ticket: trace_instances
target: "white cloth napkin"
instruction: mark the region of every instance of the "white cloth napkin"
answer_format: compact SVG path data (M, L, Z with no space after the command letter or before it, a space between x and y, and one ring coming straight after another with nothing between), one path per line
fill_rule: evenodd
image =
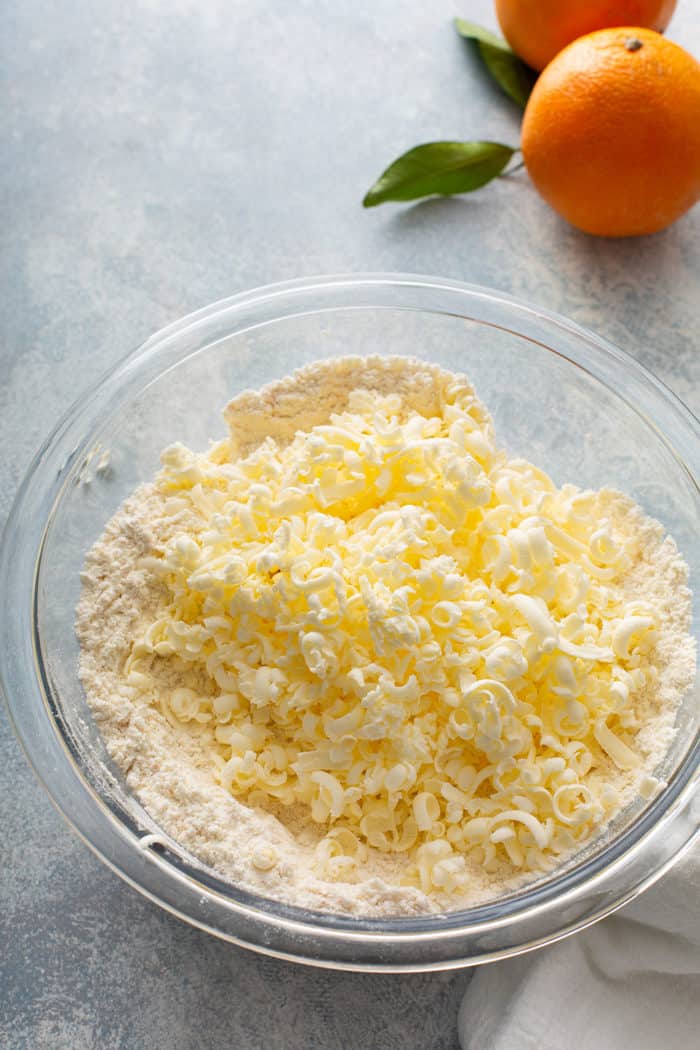
M509 960L477 968L463 1000L457 1023L462 1050L682 1050L700 1047L700 845L696 845L660 882L616 915L553 946Z

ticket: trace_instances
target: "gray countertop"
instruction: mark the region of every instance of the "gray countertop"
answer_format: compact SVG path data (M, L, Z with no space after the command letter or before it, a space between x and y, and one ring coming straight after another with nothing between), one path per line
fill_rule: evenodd
M664 380L697 411L700 407L700 358L696 348L700 262L700 208L660 236L636 241L597 241L567 227L539 200L522 172L469 198L363 212L359 203L369 183L397 153L419 142L439 138L487 138L517 143L519 111L481 78L475 58L450 27L456 5L382 0L302 0L272 6L259 0L7 1L0 16L1 68L6 100L2 115L2 340L0 346L0 525L36 446L79 392L157 328L208 302L258 284L302 275L359 270L399 270L439 274L494 286L566 314L615 341ZM455 1019L468 972L407 976L369 976L316 971L249 954L191 929L140 897L93 857L56 814L32 776L2 712L0 719L0 1045L19 1050L110 1048L401 1048L456 1048ZM682 1L669 35L700 54L700 13L696 4ZM489 0L463 0L460 13L496 27Z

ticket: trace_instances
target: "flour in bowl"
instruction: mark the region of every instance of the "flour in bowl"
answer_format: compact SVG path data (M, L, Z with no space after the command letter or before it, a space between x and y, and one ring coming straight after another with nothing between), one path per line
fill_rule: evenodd
M184 850L244 889L305 907L365 915L416 914L473 905L551 871L591 841L636 796L657 790L652 774L671 742L676 708L695 671L686 567L672 540L628 498L611 490L592 492L554 484L539 468L509 456L497 445L492 420L466 378L407 358L348 358L318 363L258 393L241 394L225 410L229 435L200 455L176 444L163 452L161 473L127 499L87 558L77 619L83 685L108 750L157 826Z

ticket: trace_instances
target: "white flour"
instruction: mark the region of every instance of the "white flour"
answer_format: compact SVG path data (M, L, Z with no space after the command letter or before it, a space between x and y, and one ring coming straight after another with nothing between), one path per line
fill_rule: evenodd
M76 626L81 646L80 677L109 753L125 775L127 786L139 799L166 836L227 879L253 892L304 907L363 915L406 915L459 907L499 895L517 883L510 868L488 875L474 862L470 866L471 886L468 899L444 898L398 884L408 859L372 850L361 881L335 884L318 878L313 869L313 850L322 833L301 811L280 810L278 817L238 801L213 778L206 749L211 730L205 725L195 730L167 720L162 699L182 684L201 694L211 688L203 675L175 658L154 657L147 677L138 687L127 685L122 671L135 637L165 601L161 586L141 563L143 556L189 526L186 512L165 516L162 496L153 485L144 485L124 504L86 560ZM627 498L608 492L601 496L601 509L619 531L638 537L638 559L626 578L626 593L653 602L661 622L654 658L658 673L657 683L636 699L641 725L635 744L645 763L642 770L623 773L611 764L599 767L591 777L616 787L624 805L633 799L643 776L658 766L672 739L675 707L692 680L695 666L694 645L689 636L689 596L685 564L659 524L643 516ZM345 359L313 366L262 391L240 395L226 410L226 419L239 452L244 455L270 435L281 444L345 408L350 391L360 384L383 393L401 393L406 409L437 415L437 368L404 359ZM266 871L266 852L272 845L281 859Z

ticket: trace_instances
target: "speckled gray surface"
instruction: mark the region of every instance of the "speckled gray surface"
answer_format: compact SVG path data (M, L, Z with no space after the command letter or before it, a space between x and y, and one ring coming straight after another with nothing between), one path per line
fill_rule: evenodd
M0 69L6 101L2 114L0 426L0 524L35 447L80 390L158 327L209 301L256 284L305 274L367 269L430 272L496 286L562 312L610 337L651 368L697 411L700 406L700 361L697 351L700 209L662 235L635 242L602 242L570 230L538 200L522 173L467 199L363 212L358 203L372 178L402 149L430 138L483 137L517 142L518 112L480 79L474 58L453 34L451 2L300 0L275 7L257 0L101 0L7 0L0 15ZM0 944L0 1045L17 1050L116 1048L411 1048L456 1047L455 1013L469 974L381 977L318 972L254 956L189 928L140 898L94 858L59 819L33 778L2 714L0 718ZM682 0L670 35L700 53L699 5ZM464 0L459 12L493 25L489 0Z

